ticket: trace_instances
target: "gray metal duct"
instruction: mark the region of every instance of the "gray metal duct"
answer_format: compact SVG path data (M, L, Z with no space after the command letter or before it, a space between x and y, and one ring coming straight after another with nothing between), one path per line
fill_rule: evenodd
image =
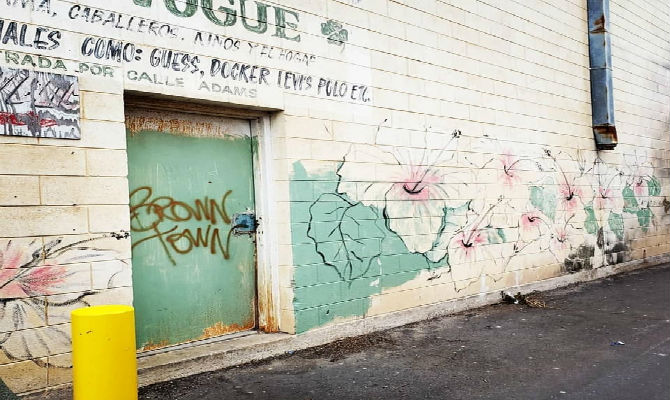
M615 148L618 142L614 116L611 47L611 39L609 31L609 0L587 0L589 57L592 116L592 126L597 150L610 150Z

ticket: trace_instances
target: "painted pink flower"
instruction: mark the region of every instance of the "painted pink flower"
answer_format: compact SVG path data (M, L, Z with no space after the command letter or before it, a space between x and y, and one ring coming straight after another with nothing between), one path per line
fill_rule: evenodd
M537 212L534 211L522 214L521 219L521 226L524 231L531 231L540 226L542 222L541 215Z
M612 194L612 190L607 188L599 187L596 196L594 200L595 202L595 206L599 209L605 209L610 207L613 203Z
M394 148L369 145L354 145L346 155L343 163L338 170L339 181L338 193L346 194L351 200L382 209L389 228L399 236L406 246L409 252L425 254L432 250L440 228L445 207L459 207L466 201L459 197L459 191L467 180L460 176L463 172L444 167L456 157L453 149L461 132L454 132L453 136L449 138L442 149L415 149L404 151Z
M573 211L579 204L579 199L582 195L582 192L580 188L567 184L563 184L559 186L559 190L561 197L561 201L563 205L565 210L569 211Z
M519 158L514 156L509 152L505 152L504 154L500 156L499 160L502 164L503 170L500 176L503 183L508 186L512 186L520 181L520 177L516 168L519 162Z
M52 294L51 287L65 282L66 275L64 267L52 265L48 266L38 267L23 269L11 269L0 271L0 298L21 298Z
M66 274L65 268L54 264L44 264L38 267L27 267L21 268L20 262L24 254L10 245L4 252L0 250L0 299L22 298L29 297L52 294L50 290L51 287L65 282Z
M552 249L557 250L562 250L566 249L569 245L568 237L568 233L567 229L563 228L557 227L555 232L552 235L552 239L551 243Z
M636 196L644 196L648 193L647 186L647 181L645 180L641 177L636 177L635 181L633 183L633 190Z
M465 262L474 261L475 255L477 251L485 241L484 233L479 230L466 230L458 233L454 238L452 242L452 250L450 253L450 263L456 264L460 264Z
M394 198L399 199L403 199L413 201L426 201L432 198L440 198L443 194L440 187L435 185L441 183L441 177L435 172L425 167L413 166L408 166L402 173L394 178L398 182L393 185L393 190L395 194Z

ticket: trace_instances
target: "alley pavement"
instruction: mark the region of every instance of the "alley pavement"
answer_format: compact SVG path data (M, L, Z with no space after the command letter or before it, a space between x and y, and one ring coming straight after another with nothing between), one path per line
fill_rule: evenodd
M140 390L140 399L465 399L670 399L670 265L666 264L583 284L534 295L534 307L518 304L498 304L455 315L417 323L290 354L266 361L153 385Z

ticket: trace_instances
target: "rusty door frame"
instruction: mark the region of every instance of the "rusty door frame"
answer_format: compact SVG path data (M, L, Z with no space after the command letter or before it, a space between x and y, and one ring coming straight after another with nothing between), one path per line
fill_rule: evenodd
M252 138L257 139L252 149L252 164L254 181L255 209L258 226L256 233L256 326L256 330L267 332L279 332L279 302L278 237L275 219L276 214L272 191L274 181L272 170L272 144L270 128L270 116L268 112L228 107L220 103L200 102L196 99L174 99L140 93L126 92L124 96L124 108L135 107L152 110L169 111L248 120L250 124ZM199 341L187 343L186 345L195 345Z
M273 157L271 128L269 115L263 114L255 118L252 122L252 136L258 139L256 143L257 147L252 150L256 203L256 215L258 222L256 250L257 292L258 303L257 307L258 329L265 332L279 332L279 276L278 261L279 253L275 201L276 197L273 193L274 181L272 163Z

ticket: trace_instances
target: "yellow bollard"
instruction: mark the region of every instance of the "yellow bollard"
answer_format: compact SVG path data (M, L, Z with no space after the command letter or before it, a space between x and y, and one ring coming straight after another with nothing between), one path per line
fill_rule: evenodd
M72 330L73 395L74 400L134 400L138 399L137 390L137 365L136 361L134 311L133 307L121 305L104 305L78 309L71 312Z

